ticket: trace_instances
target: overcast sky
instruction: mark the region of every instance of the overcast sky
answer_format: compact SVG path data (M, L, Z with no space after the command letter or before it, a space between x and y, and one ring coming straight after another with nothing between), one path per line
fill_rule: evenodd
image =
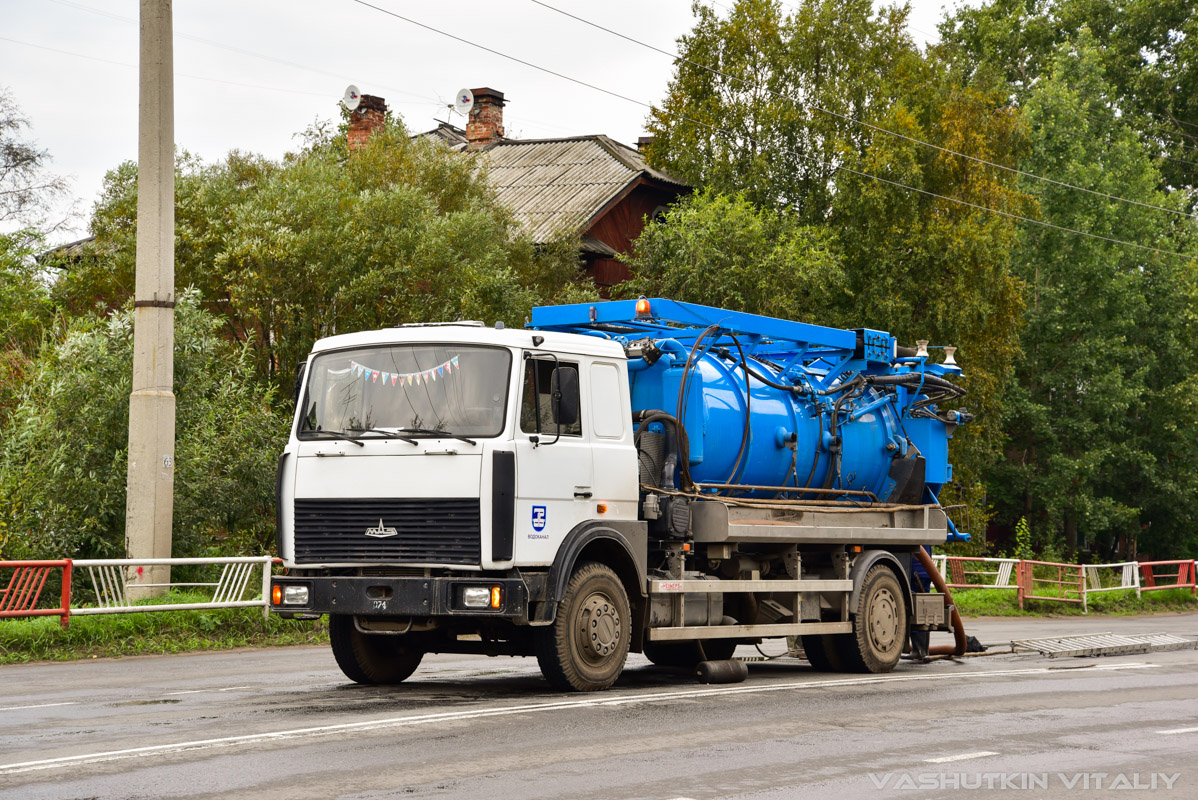
M412 130L428 130L441 119L464 125L446 109L457 89L488 86L506 94L505 125L509 137L534 138L603 133L631 145L643 134L646 109L472 47L347 0L178 0L174 3L176 143L209 161L235 148L277 158L297 144L294 136L319 118L333 119L345 87L352 82L364 93L382 96ZM106 171L137 156L138 50L138 0L0 0L0 85L8 88L32 124L31 137L52 156L51 170L69 177L83 218L61 240L86 236L86 218L98 195ZM527 0L456 0L452 2L369 0L375 5L507 54L647 103L658 102L671 75L671 59L567 18ZM690 0L544 0L554 6L669 51L693 23ZM948 0L914 0L910 31L917 42L931 40ZM706 1L724 15L732 0Z

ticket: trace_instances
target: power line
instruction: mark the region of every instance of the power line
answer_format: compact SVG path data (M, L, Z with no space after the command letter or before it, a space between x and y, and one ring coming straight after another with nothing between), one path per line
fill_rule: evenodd
M343 75L324 70L305 64L290 61L273 56L237 47L213 40L184 33L175 32L176 38L180 38L243 55L271 62L346 81L351 80ZM137 26L138 21L133 18L113 13L69 0L49 0L57 4ZM387 91L430 103L445 104L429 95L423 95L380 84L373 84Z
M1154 253L1191 260L1192 256L1182 253L1162 249L1066 227L1001 210L919 188L837 164L834 169L839 170L968 207L1030 224L1100 240ZM638 100L491 48L362 0L350 1L469 46L576 84L653 110L652 104ZM731 138L734 133L723 128L670 111L671 116L725 134ZM792 152L794 156L801 158L806 157Z
M327 94L287 88L266 86L233 81L209 77L175 72L176 76L196 80L205 81L260 90L282 92L323 97L327 97ZM138 65L36 44L1 36L0 40L24 46L107 64L137 69Z
M652 109L652 105L647 103L564 74L493 49L461 37L433 27L397 13L361 0L350 1L437 34L533 69L540 71L616 98Z
M866 128L917 144L1015 174L1112 200L1194 219L1192 214L1161 206L1121 197L1028 172L957 151L870 123L808 102L811 109ZM791 99L767 87L753 86L744 80L662 49L553 6L541 0L530 0L532 3L617 37L659 53L673 59L707 71L726 80L734 80L749 88L760 90L790 103Z
M304 64L233 46L218 41L183 33L175 32L176 37L247 56L272 62L343 80L351 80L344 76ZM138 20L69 0L48 0L51 2L126 23L137 25ZM371 82L371 85L388 92L389 96L393 93L426 102L442 110L449 104L442 98L418 94L382 84ZM560 125L530 118L523 118L527 123L549 129L563 131ZM313 96L328 97L324 94L309 93ZM125 66L129 65L114 61L109 63ZM91 58L80 54L73 54L80 57ZM218 79L197 78L203 80L216 80Z

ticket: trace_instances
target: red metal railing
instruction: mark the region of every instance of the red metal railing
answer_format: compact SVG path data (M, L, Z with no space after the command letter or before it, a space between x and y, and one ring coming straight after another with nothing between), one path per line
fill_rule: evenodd
M1024 600L1048 600L1062 602L1081 603L1085 609L1086 601L1084 565L1066 564L1021 560L1018 565L1018 592L1019 608L1024 609ZM1054 594L1036 595L1036 588L1038 584L1056 588ZM1042 568L1041 572L1053 577L1037 577L1034 570L1037 566Z
M1195 560L1143 562L1138 562L1143 577L1142 586L1142 591L1148 591L1177 588L1190 588L1192 593L1198 595L1198 583L1195 579L1196 575ZM1175 571L1158 574L1154 571L1158 567L1174 567ZM1157 584L1158 579L1172 579L1173 583Z
M0 570L12 569L6 588L0 591L0 618L39 616L59 616L61 626L68 627L70 614L70 591L72 562L68 560L48 561L0 561ZM36 608L51 571L56 569L62 569L60 606L56 608Z

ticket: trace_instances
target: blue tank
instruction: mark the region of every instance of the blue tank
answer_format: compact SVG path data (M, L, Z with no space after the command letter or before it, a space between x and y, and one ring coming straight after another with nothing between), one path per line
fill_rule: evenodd
M864 329L841 330L667 300L641 300L536 308L529 327L596 335L622 342L628 355L632 410L644 430L666 434L677 419L684 434L676 487L716 492L737 484L748 497L810 497L934 503L937 491L952 478L947 445L955 426L971 419L967 412L939 408L965 393L952 381L961 374L948 348L943 363L931 363L926 346L918 349L899 348L889 333Z

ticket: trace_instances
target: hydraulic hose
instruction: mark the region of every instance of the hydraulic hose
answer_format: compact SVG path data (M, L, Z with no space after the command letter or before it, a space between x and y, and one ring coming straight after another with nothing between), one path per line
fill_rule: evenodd
M931 556L921 546L915 549L917 559L929 576L937 589L944 597L944 603L946 607L951 608L951 621L953 629L955 645L939 645L928 649L928 655L943 655L962 656L966 653L967 643L966 636L961 619L945 580L936 568Z
M680 484L685 491L693 490L693 483L690 478L689 469L683 467L683 464L689 464L689 440L684 426L679 423L676 417L662 410L645 410L633 414L633 421L638 423L637 436L646 430L651 423L658 422L674 427L676 445L674 449L681 480Z

